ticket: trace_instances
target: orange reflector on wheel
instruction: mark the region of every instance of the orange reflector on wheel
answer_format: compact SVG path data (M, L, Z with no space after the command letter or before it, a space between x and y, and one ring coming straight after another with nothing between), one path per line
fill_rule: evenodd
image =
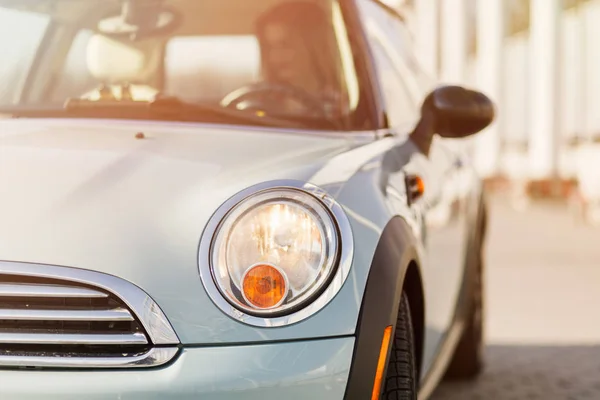
M250 268L244 275L242 284L244 297L250 306L261 309L268 309L280 305L283 301L287 292L287 285L284 273L272 265L266 264L259 264Z
M385 328L382 341L376 372L373 390L371 400L380 400L382 386L383 376L387 363L387 357L390 344L391 337L392 331L392 325Z

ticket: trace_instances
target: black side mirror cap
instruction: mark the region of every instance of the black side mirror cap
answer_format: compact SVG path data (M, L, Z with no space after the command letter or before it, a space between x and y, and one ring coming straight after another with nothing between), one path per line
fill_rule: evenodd
M441 86L432 91L426 98L423 103L422 110L422 114L432 114L435 121L435 133L446 138L464 138L480 132L491 124L495 117L495 109L494 104L491 99L484 94L478 91L472 90L459 86Z
M459 86L441 86L432 91L424 100L421 110L421 118L411 135L411 139L417 146L423 154L428 155L434 135L437 134L446 138L464 138L480 132L492 123L495 117L495 106L491 99L482 93Z

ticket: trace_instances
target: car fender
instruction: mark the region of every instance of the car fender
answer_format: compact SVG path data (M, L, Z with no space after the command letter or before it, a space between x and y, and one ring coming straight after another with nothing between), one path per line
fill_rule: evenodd
M399 305L408 270L412 263L418 269L419 261L416 241L408 224L403 218L396 216L391 219L386 226L377 245L363 296L360 314L357 325L355 347L345 399L349 400L370 398L372 392L379 355L385 328L391 326L395 329Z

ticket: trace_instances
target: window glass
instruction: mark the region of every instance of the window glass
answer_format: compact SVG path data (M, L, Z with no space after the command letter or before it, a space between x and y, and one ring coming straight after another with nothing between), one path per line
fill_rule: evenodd
M397 127L412 120L416 112L416 108L414 103L408 94L407 90L402 80L389 55L378 41L373 41L371 46L377 69L378 78L381 85L381 90L387 107L389 123L392 127Z
M370 0L360 0L359 5L368 40L372 50L378 74L379 82L388 113L389 124L394 128L414 121L418 116L419 100L411 87L412 79L411 73L406 64L405 55L409 49L409 43L405 43L407 39L399 34L395 25L402 22L395 19L382 5Z
M8 104L16 102L16 98L24 82L49 23L49 18L41 14L8 9L0 8L0 48L2 56L0 63L0 104Z
M100 99L99 89L103 86L110 87L111 92L119 99L124 85L129 85L134 100L149 101L159 92L155 84L158 77L155 72L156 64L156 58L155 53L160 49L145 42L138 43L120 40L100 34L88 29L78 31L70 44L66 59L63 60L62 69L58 74L57 83L53 88L50 98L53 103L62 104L68 99L76 98L92 100Z
M420 64L416 56L411 33L406 24L396 18L391 18L391 27L396 33L399 39L397 42L398 44L399 56L401 56L400 62L404 63L407 70L407 81L415 95L420 99L424 98L434 87L435 83L434 79L426 73Z
M255 36L239 36L235 37L219 36L191 36L189 37L177 37L170 40L166 48L165 61L165 90L168 94L172 94L190 101L218 101L234 90L258 81L260 74L260 52L258 42Z
M176 98L204 112L181 117L186 121L201 117L217 123L231 115L227 123L240 123L259 116L275 125L322 128L338 130L354 129L358 108L366 104L361 97L363 88L356 73L355 58L345 22L344 8L338 0L301 1L293 0L162 0L158 2L132 2L129 16L122 13L122 0L98 0L80 1L66 0L0 1L0 54L9 54L10 64L1 64L0 87L6 86L3 95L8 96L15 90L15 74L28 72L21 65L29 59L12 56L17 53L33 56L35 47L29 43L39 44L45 30L35 30L34 23L20 20L8 25L2 22L2 14L12 21L12 15L28 10L52 15L53 29L49 30L40 61L44 67L29 77L33 86L26 99L9 109L54 110L85 108L85 116L93 114L137 118L150 108L141 103L154 101L158 94ZM144 13L148 18L130 19L136 13ZM215 108L227 108L224 113L214 112ZM0 100L0 106L11 104ZM164 118L175 118L176 112ZM230 112L239 112L239 119ZM70 107L63 107L68 100Z
M87 67L85 54L89 43L94 34L91 30L81 30L75 37L63 66L63 70L59 75L58 81L52 95L53 101L62 101L73 93L85 93L92 90L98 86L98 82L91 74Z

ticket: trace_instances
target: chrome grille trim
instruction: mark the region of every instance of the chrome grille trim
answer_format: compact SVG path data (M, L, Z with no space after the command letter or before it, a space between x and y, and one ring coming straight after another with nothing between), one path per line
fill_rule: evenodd
M128 310L120 308L110 310L86 310L82 311L76 310L44 310L22 309L0 309L0 320L29 321L43 320L50 321L134 321L134 318Z
M118 277L97 272L67 267L0 261L0 367L73 368L121 368L152 367L167 363L177 355L179 340L168 320L158 305L140 288Z
M34 344L57 345L143 345L148 343L145 335L140 333L130 334L108 334L104 335L98 334L65 334L43 333L8 333L0 332L0 344Z
M0 354L0 365L10 367L19 367L23 368L27 367L48 368L129 368L152 367L163 365L172 360L178 354L178 348L174 347L168 347L164 348L152 348L145 354L119 358L109 357L90 358L86 357L66 357L44 356L4 355Z
M159 306L140 288L122 279L109 275L93 271L74 268L14 262L0 262L0 274L64 280L96 287L113 294L120 299L133 311L148 334L152 343L156 345L175 345L180 343L179 339Z
M0 284L0 297L37 297L60 298L105 298L109 296L105 293L85 288L54 285L40 285L18 284Z

